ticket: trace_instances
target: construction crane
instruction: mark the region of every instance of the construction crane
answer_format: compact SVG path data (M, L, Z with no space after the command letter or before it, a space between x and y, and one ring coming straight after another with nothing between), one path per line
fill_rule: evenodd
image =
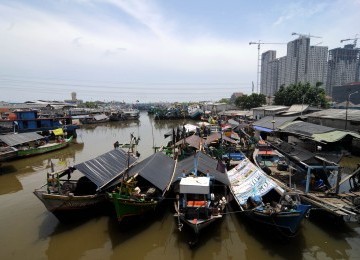
M340 41L341 43L345 41L353 40L354 41L353 46L353 48L355 48L357 43L357 40L360 39L358 36L357 38L358 34L357 35L356 33L355 38L351 39L344 39Z
M259 93L259 80L261 72L261 65L260 60L261 62L260 52L260 48L261 44L287 44L285 43L271 43L261 42L261 40L257 41L259 42L249 42L249 45L256 44L258 45L258 54L257 71L257 92L255 93Z
M310 33L308 34L303 34L294 32L290 35L298 35L300 37L304 37L311 38L309 37L316 38L321 38L323 37L310 35Z

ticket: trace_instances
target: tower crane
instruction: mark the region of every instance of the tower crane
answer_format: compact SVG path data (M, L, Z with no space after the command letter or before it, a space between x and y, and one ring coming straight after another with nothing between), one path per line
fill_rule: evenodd
M294 32L290 35L298 35L300 37L306 37L311 38L309 37L316 38L323 38L319 36L310 35L310 33L308 34L303 34Z
M256 44L257 44L258 48L258 54L257 71L257 88L256 93L258 93L259 89L259 80L261 72L261 68L260 59L261 61L260 52L260 48L261 44L287 44L285 43L273 43L261 42L261 40L257 41L259 42L249 42L249 45Z
M355 38L351 39L344 39L340 41L341 43L345 41L353 40L354 41L353 46L353 48L355 48L357 43L357 40L360 39L358 36L357 38L358 34L357 35L356 33Z

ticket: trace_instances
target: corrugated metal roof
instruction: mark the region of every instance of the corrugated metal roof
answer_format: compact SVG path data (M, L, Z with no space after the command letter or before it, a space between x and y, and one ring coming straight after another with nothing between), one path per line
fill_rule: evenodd
M305 117L325 118L337 119L341 120L345 120L346 116L346 109L326 109L328 110L324 110L305 115ZM352 109L348 109L348 111L347 120L356 121L360 121L360 110Z
M263 107L257 107L252 109L255 110L259 110L274 111L279 111L289 108L286 106L261 106Z
M318 164L318 160L316 159L314 154L309 151L286 142L282 142L280 143L272 143L273 146L278 150L285 155L287 155L296 160L304 163L310 165Z
M288 112L299 112L304 111L310 106L306 104L295 104L291 106L288 110Z
M213 177L218 181L226 185L229 185L229 182L227 176L223 173L217 170L218 162L218 161L207 155L201 152L198 152L198 161L197 168L198 172L201 172L205 174L209 173L208 174ZM195 157L191 156L179 162L178 162L173 180L172 181L173 183L179 180L179 178L184 174L182 173L187 174L191 173L194 169L194 165Z
M34 132L30 132L28 133L22 133L12 134L0 135L0 140L9 146L15 146L17 145L22 144L33 141L39 140L44 138L44 136L42 136Z
M330 132L335 130L335 128L328 127L320 125L305 122L301 121L293 121L295 122L290 122L285 125L283 126L285 127L281 127L282 132L286 132L291 133L303 135L310 137L314 134L318 134L323 133Z
M273 129L281 128L279 127L288 122L291 122L295 120L300 117L293 116L295 117L277 117L267 116L253 123L254 126L258 126L264 128ZM274 120L274 124L273 126L273 122Z
M128 165L131 165L137 160L134 156L130 155L125 151L121 149L115 149L88 161L75 165L74 167L86 176L101 189L101 188L114 179L122 174L128 167Z
M334 142L338 141L342 139L348 135L350 135L356 138L360 139L360 135L356 133L351 132L341 131L336 130L334 131L330 131L332 132L313 134L312 136L315 141L322 142Z

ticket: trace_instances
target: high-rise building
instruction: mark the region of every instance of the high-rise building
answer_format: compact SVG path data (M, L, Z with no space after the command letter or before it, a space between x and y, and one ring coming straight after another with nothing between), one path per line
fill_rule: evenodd
M308 70L306 76L306 82L309 82L312 86L316 86L317 83L321 82L323 86L324 87L325 87L327 78L327 63L328 51L328 47L322 46L310 46L309 52L308 63Z
M305 83L309 82L311 85L315 85L320 81L325 87L327 76L327 60L328 48L323 46L310 46L310 38L305 36L300 36L299 38L292 41L287 44L287 55L283 57L276 59L276 51L268 51L262 54L261 77L261 93L270 96L275 94L282 85L287 86L291 84L295 84L300 82Z
M302 82L306 82L306 75L308 71L308 62L310 43L310 38L301 36L297 39L292 41L287 44L287 53L286 68L286 72L285 85L287 86L294 83Z
M285 85L286 81L286 64L287 56L285 56L278 59L278 75L277 88L275 92L279 90L280 86Z
M344 46L344 48L336 48L329 51L328 71L327 76L326 93L331 97L333 90L332 92L334 86L341 86L351 82L355 82L360 81L359 75L360 73L360 49L356 48L356 44L349 44Z
M276 51L272 50L271 50L264 52L261 56L261 74L260 89L260 93L265 95L267 96L272 95L272 91L274 79L275 74L273 74L276 69L276 63L273 62L276 60Z

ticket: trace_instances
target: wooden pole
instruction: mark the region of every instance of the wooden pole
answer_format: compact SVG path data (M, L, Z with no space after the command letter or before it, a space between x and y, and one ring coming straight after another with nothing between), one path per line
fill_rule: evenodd
M308 193L309 192L310 180L311 175L310 171L311 173L311 169L312 168L308 167L307 174L306 184L306 188L305 193Z
M339 167L337 175L337 177L335 189L335 194L338 194L339 192L341 177L341 172L342 174L341 169L340 167Z

